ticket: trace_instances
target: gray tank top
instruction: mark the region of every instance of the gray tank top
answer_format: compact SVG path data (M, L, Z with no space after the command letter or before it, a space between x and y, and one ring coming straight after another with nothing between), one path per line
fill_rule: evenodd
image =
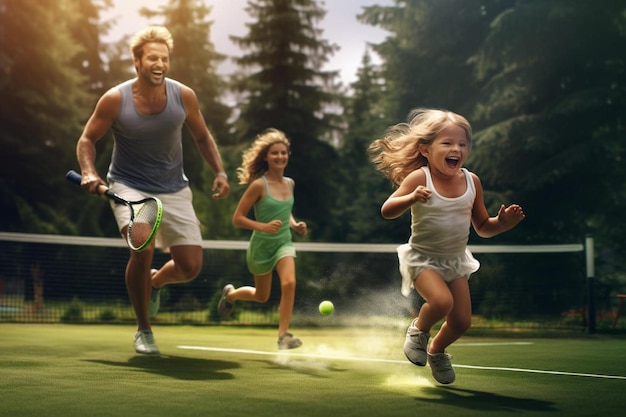
M188 180L183 171L182 129L187 114L182 101L180 82L165 78L167 102L166 107L160 114L146 115L139 113L134 104L132 89L133 79L118 85L121 95L120 113L112 125L114 147L107 177L108 182L118 182L148 193L169 193L178 191L187 186Z

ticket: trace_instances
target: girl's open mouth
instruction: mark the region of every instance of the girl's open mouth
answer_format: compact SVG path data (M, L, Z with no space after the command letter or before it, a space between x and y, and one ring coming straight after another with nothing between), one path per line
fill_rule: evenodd
M445 158L447 166L451 168L456 168L458 165L460 160L458 158L454 157Z

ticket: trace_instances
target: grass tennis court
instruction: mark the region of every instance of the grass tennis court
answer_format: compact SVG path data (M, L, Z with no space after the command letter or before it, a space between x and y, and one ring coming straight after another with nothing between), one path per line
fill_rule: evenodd
M222 416L428 416L555 416L621 415L626 407L626 340L623 336L581 335L577 337L546 338L515 335L504 337L465 336L450 348L458 380L448 387L435 384L428 369L407 363L402 352L404 329L400 325L370 328L293 328L294 333L305 341L302 348L287 352L275 350L276 332L274 328L166 326L155 326L155 335L162 353L160 357L138 356L132 349L133 325L62 325L0 324L0 415L16 417L27 416L125 416L144 415L153 417Z

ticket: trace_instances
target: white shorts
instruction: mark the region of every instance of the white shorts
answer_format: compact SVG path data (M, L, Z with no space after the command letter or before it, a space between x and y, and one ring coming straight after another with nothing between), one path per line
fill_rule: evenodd
M474 258L468 248L464 253L456 257L448 258L438 258L424 255L415 250L407 243L397 248L399 263L399 267L402 278L402 284L401 291L404 296L409 296L414 286L414 280L421 272L427 269L437 272L448 283L462 277L468 277L480 268L480 262Z
M161 224L156 236L156 246L167 252L171 246L187 245L202 246L200 223L195 213L192 203L193 198L191 189L186 187L176 193L151 194L140 191L117 182L109 185L111 190L123 198L130 201L136 201L150 196L154 196L160 199L163 205L163 214ZM130 222L130 211L124 206L110 202L120 232Z

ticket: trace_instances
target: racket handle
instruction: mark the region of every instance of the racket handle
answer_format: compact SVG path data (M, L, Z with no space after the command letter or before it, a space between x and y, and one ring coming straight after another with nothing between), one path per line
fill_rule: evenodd
M107 186L103 184L99 184L96 189L96 193L99 195L106 194L110 198L121 204L125 204L125 200L120 198L109 190ZM66 177L67 180L80 186L82 181L82 176L75 171L71 170L67 172Z
M78 185L80 185L82 180L82 176L75 171L73 170L71 170L67 172L66 177L67 180Z

